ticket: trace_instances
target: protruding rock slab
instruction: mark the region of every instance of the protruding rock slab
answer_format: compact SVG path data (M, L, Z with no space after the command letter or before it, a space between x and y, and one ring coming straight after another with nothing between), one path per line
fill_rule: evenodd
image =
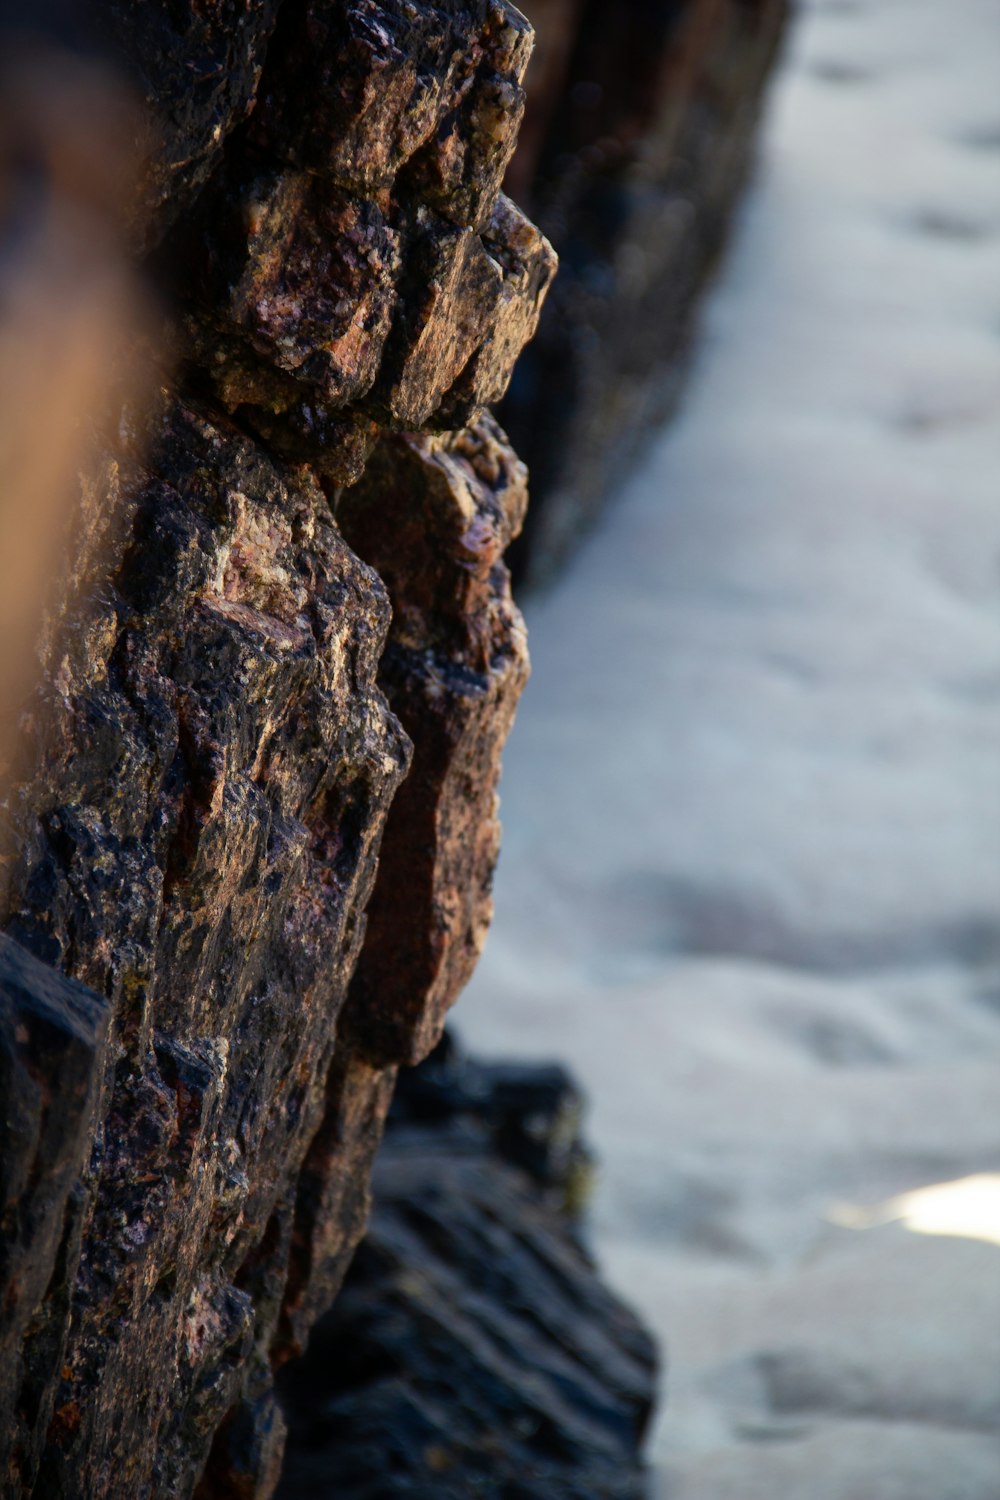
M281 426L273 418L294 412L293 456L311 456L305 440L314 431L321 462L330 463L335 442L323 441L322 425L337 411L345 438L352 419L365 418L402 431L452 429L475 421L485 405L503 395L520 351L534 331L558 262L546 238L504 197L492 204L482 231L454 222L421 202L413 206L385 195L361 196L298 171L266 171L250 160L220 178L219 193L174 245L179 262L189 268L188 286L192 309L185 323L189 352L204 368L225 408L281 442ZM352 482L356 475L347 466L336 482Z
M511 598L503 551L522 523L526 502L525 472L494 421L485 417L474 429L454 436L385 438L360 484L343 493L338 514L346 536L386 582L393 605L393 623L378 679L416 748L412 768L392 807L346 1022L364 1053L383 1062L417 1062L438 1041L446 1013L466 983L481 949L492 912L491 884L500 837L495 808L500 756L528 670L524 626Z
M354 482L371 445L364 421L400 430L450 430L473 422L506 388L518 353L534 331L557 262L550 244L499 192L523 110L522 80L534 35L524 17L504 0L402 5L365 0L309 0L282 10L248 132L238 135L199 207L175 232L168 251L188 310L183 344L227 409L288 455L313 460L336 485Z

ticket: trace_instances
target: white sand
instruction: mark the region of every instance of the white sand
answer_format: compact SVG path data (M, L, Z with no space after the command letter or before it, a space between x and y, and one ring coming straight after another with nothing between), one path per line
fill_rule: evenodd
M817 0L803 9L776 89L757 181L707 315L683 411L553 591L528 609L535 673L508 752L496 927L459 1017L463 1038L481 1051L565 1058L586 1087L602 1170L594 1206L594 1242L609 1276L656 1330L668 1352L667 1396L650 1455L670 1500L1000 1500L1000 1178L920 1212L877 1206L895 1195L1000 1169L1000 7L992 0Z

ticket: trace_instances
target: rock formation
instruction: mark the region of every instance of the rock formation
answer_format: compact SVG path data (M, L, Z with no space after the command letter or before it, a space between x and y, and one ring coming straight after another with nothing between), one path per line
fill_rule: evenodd
M512 553L517 572L544 579L592 518L611 486L619 482L642 433L664 417L674 398L698 296L716 259L752 154L763 93L788 13L788 0L581 0L535 0L529 9L539 37L529 81L525 126L507 183L560 250L561 271L535 340L521 361L499 415L532 475L532 506L525 531Z
M0 1017L3 1352L0 1475L10 1497L265 1497L276 1482L284 1436L272 1378L331 1300L367 1218L369 1172L399 1067L428 1052L476 958L489 917L498 757L526 671L524 635L500 556L524 517L526 474L484 406L501 395L555 269L549 244L498 190L519 123L531 29L507 0L382 4L369 0L245 0L213 6L104 0L90 40L146 100L138 131L143 173L116 219L88 176L65 183L49 131L29 118L1 164L7 185L41 181L52 205L68 192L151 269L161 286L159 400L129 396L99 414L39 637L40 676L22 705L4 789ZM53 59L38 71L37 121L50 121ZM60 56L63 73L95 65Z
M317 1324L307 1356L284 1369L280 1381L290 1423L286 1465L277 1500L384 1500L412 1494L440 1500L506 1500L639 1500L645 1491L637 1450L653 1402L655 1357L651 1341L630 1313L603 1287L578 1237L577 1216L584 1200L590 1164L579 1143L580 1100L560 1067L481 1064L464 1059L448 1036L426 1063L401 1077L374 1176L375 1206L372 1223L333 1310Z
M549 242L501 189L526 192L569 250L569 274L531 362L505 403L549 496L535 555L548 558L595 497L646 403L650 370L675 352L689 302L746 161L748 131L784 0L680 0L602 8L585 0L534 0L543 38L523 153L511 163L523 110L532 28L507 0L99 0L11 2L0 19L0 367L6 398L0 421L0 796L0 1487L6 1500L266 1500L278 1482L285 1429L274 1386L332 1300L366 1224L371 1169L399 1071L429 1054L476 960L490 915L499 756L527 670L525 640L502 555L525 521L526 471L487 408L503 397L520 349L533 335L556 263ZM380 1340L406 1292L404 1260L421 1259L434 1307L460 1286L464 1321L422 1353L415 1376L446 1393L477 1392L443 1445L443 1408L424 1422L432 1457L403 1445L435 1496L482 1478L494 1401L515 1424L496 1471L536 1488L504 1493L633 1496L635 1447L649 1406L650 1348L624 1312L600 1290L566 1220L549 1201L551 1144L534 1160L494 1078L487 1125L453 1109L474 1151L383 1166L384 1204L342 1324L359 1349ZM478 1235L488 1232L509 1258L492 1291L508 1299L524 1245L559 1294L526 1293L520 1353L479 1362L469 1283ZM396 1388L379 1408L343 1407L364 1437L399 1411ZM412 1194L432 1196L441 1212L413 1236ZM465 1243L455 1263L428 1247L454 1233ZM295 1418L297 1443L312 1420L308 1403Z

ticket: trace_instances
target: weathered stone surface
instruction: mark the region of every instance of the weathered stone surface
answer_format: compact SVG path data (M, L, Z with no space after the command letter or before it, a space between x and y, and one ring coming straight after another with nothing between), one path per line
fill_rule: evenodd
M423 208L417 212L412 241L417 290L400 310L388 356L384 396L385 409L391 422L405 431L432 424L441 401L482 342L501 299L503 280L501 269L486 250L480 237L472 229L456 226Z
M477 427L453 437L384 438L361 482L342 494L338 515L344 534L387 583L394 617L378 679L416 747L412 769L393 806L368 919L368 933L352 986L346 1023L365 1054L384 1062L416 1062L438 1041L446 1012L467 982L482 946L492 911L490 890L499 841L496 789L502 749L528 669L522 620L512 601L502 554L522 523L527 500L525 472L493 420L484 417Z
M645 430L665 417L674 399L697 300L722 246L731 212L751 161L764 89L788 13L787 0L626 0L611 6L596 0L535 0L530 14L539 34L538 54L529 73L525 131L508 175L508 187L557 246L564 265L538 331L498 415L532 472L532 514L513 556L517 570L542 579L589 522L611 486L618 483Z
M534 329L557 263L550 244L505 198L495 203L482 233L446 218L422 203L411 209L389 198L357 197L303 172L253 172L253 162L227 175L202 217L200 233L179 235L174 248L195 294L195 311L186 321L187 341L226 408L258 427L295 411L295 439L306 454L310 432L321 449L336 446L320 435L326 415L343 409L342 430L361 417L403 430L452 428L471 422L506 389L515 360Z
M481 228L488 220L515 147L524 108L524 92L521 86L532 49L533 29L514 7L504 1L487 5L486 23L480 33L482 49L476 74L466 89L440 121L434 134L412 159L407 168L407 186L423 200L434 204L446 217Z
M307 474L283 475L252 442L191 404L170 401L154 451L125 487L134 516L129 549L109 585L88 590L89 630L68 643L41 726L37 774L12 805L20 850L8 898L8 930L40 957L81 977L112 1002L114 1059L94 1163L95 1205L85 1235L61 1386L35 1492L69 1497L113 1482L108 1494L186 1494L205 1461L214 1430L235 1400L253 1350L266 1362L275 1332L293 1237L310 1233L309 1208L295 1201L299 1169L325 1111L337 1016L362 938L366 902L387 807L408 763L409 745L373 682L388 622L387 598L376 576L347 549L332 523L324 497ZM379 1131L371 1120L365 1142L338 1165L362 1181Z
M519 354L535 333L545 296L555 274L557 262L550 244L510 200L501 194L483 237L483 244L502 276L478 345L443 399L437 418L449 418L456 424L473 422L481 410L502 398Z
M36 1469L53 1410L55 1391L65 1352L68 1306L79 1259L81 1229L90 1203L82 1180L91 1148L95 1114L104 1077L109 1007L100 996L49 968L8 937L0 934L0 1301L0 1409L6 1416L0 1428L0 1479L4 1494Z
M601 1284L575 1232L566 1204L576 1202L585 1159L578 1142L579 1098L561 1070L550 1067L487 1067L467 1062L449 1044L403 1081L374 1174L376 1205L369 1231L333 1311L317 1325L307 1356L282 1372L282 1395L290 1426L286 1467L278 1495L289 1500L374 1500L402 1494L453 1500L479 1495L497 1500L639 1500L645 1491L637 1451L654 1392L655 1356L647 1334Z
M103 40L145 107L137 122L145 165L139 190L133 194L129 214L133 237L140 247L150 245L188 207L220 158L227 136L247 117L254 104L267 42L275 24L279 0L217 0L210 6L166 0L97 0L80 8L89 22L88 41Z
M271 55L251 133L254 143L290 162L351 188L365 192L390 186L408 165L411 179L405 191L417 201L432 204L460 224L477 226L488 216L514 148L523 105L521 85L532 47L532 27L508 0L444 0L440 3L358 0L346 5L307 0L305 5L286 8ZM311 111L302 110L303 89L315 104Z
M329 1306L366 1224L370 1205L369 1178L375 1151L379 1145L396 1078L396 1068L374 1066L343 1043L339 1049L328 1077L326 1105L320 1127L314 1136L300 1175L288 1286L284 1295L278 1354L281 1360L303 1351L313 1321Z
M220 291L229 299L224 311L260 356L269 364L312 385L331 404L344 404L366 394L376 378L396 299L394 282L399 272L399 234L387 226L376 202L354 199L303 173L270 173L243 185L235 206L241 219L236 237L245 260L230 268Z
M236 137L197 213L178 228L167 249L182 300L191 308L182 341L225 407L289 456L312 459L336 486L355 481L367 455L365 421L404 430L448 430L470 423L506 389L518 352L534 330L557 261L548 241L499 194L523 107L521 83L531 49L532 28L506 0L474 0L468 4L378 4L373 0L316 0L283 8L248 132Z
M159 407L103 396L89 464L36 651L42 669L0 791L0 922L39 986L86 986L108 1027L66 1072L66 1117L76 1110L78 1137L43 1144L52 1171L35 1196L12 1178L21 1256L34 1256L5 1312L1 1427L12 1443L3 1482L17 1500L267 1497L277 1479L285 1428L273 1397L273 1371L299 1350L336 1289L367 1218L369 1172L400 1064L430 1048L483 940L495 852L498 757L526 669L523 633L499 556L524 515L524 470L488 418L471 432L392 436L392 428L462 426L504 385L555 268L548 243L496 195L516 131L531 28L502 0L376 6L365 0L145 7L100 0L97 17L158 111L144 120L142 181L126 205L132 243L153 246L175 366L163 371ZM46 149L24 174L48 184L63 258L72 256L74 217L60 218L60 151ZM83 176L75 185L82 212L111 246L121 205ZM414 752L394 705L421 742L407 801L394 800ZM370 941L364 928L384 833L386 846ZM37 1086L58 1086L61 1051ZM347 997L364 947L364 977Z

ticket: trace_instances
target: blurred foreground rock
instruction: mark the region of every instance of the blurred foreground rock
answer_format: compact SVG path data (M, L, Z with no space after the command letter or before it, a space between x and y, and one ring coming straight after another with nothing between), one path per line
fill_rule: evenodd
M653 1402L655 1358L651 1341L634 1318L603 1286L574 1229L589 1164L578 1141L579 1098L559 1067L480 1065L460 1057L448 1037L426 1063L401 1081L374 1174L375 1206L372 1222L332 1312L317 1325L306 1358L287 1367L281 1384L291 1429L279 1500L367 1500L406 1494L426 1500L507 1500L638 1500L645 1492L637 1451Z

